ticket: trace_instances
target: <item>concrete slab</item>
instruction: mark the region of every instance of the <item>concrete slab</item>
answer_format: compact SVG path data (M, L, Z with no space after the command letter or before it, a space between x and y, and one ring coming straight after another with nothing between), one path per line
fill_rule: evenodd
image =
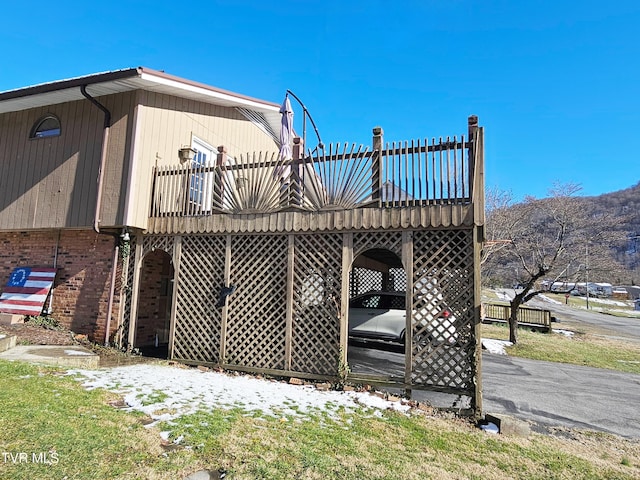
M16 336L9 336L2 334L0 334L0 353L8 350L16 346Z
M531 429L529 424L512 416L501 414L491 414L487 413L485 416L486 421L492 423L498 427L500 434L513 436L528 437L531 433Z
M0 313L0 324L5 325L17 324L21 324L25 322L24 321L25 316L23 315L19 315L3 313Z
M0 353L0 359L15 361L20 361L50 365L65 366L83 368L98 368L100 357L93 352L81 346L57 346L35 345L18 345L4 352Z

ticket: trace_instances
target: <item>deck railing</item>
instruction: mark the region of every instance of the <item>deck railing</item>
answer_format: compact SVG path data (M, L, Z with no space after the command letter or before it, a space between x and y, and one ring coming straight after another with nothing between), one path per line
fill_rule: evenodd
M216 161L203 165L196 165L190 162L184 165L160 166L154 169L151 217L208 215L215 213L251 213L276 211L293 207L306 210L345 209L372 206L387 208L434 205L469 205L474 199L474 182L478 182L476 147L479 140L477 118L470 117L469 136L451 137L404 142L394 142L383 147L382 129L374 129L373 148L333 144L313 154L304 155L300 139L294 140L293 159L285 160L278 158L277 154L250 154L232 158L220 146Z
M518 323L523 326L537 328L547 332L551 332L551 314L550 310L546 310L526 307L519 307L517 315ZM487 323L495 322L498 323L508 323L511 311L511 307L508 305L493 304L483 304L483 321Z

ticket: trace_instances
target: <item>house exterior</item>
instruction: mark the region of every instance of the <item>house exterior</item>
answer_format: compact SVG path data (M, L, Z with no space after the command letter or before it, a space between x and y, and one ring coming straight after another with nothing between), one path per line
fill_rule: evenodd
M107 317L117 319L120 313L119 274L114 268L118 263L114 253L124 231L133 236L146 230L150 209L153 167L180 163L178 150L184 147L197 148L201 159L215 155L217 145L224 144L233 153L276 149L280 118L278 105L174 77L161 72L140 67L74 78L0 93L0 241L3 247L0 257L0 285L5 285L12 268L25 265L53 266L58 269L51 306L53 315L64 325L97 341L105 340ZM117 320L110 323L111 335L117 327Z
M480 257L484 220L484 130L471 115L464 135L385 144L381 127L374 127L371 146L305 145L305 139L294 138L290 156L279 155L280 106L140 67L86 76L0 93L0 243L0 286L17 266L56 267L58 272L52 293L51 315L76 332L129 349L166 347L166 357L180 361L275 375L320 379L349 378L353 381L433 390L470 399L469 411L481 413L480 338ZM350 372L349 307L351 297L370 290L405 291L406 304L402 371L388 373Z

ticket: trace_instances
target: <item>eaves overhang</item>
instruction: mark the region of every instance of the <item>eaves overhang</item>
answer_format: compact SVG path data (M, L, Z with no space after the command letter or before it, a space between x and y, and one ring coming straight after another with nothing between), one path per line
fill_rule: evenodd
M186 98L220 106L251 110L262 114L275 133L280 131L280 106L276 104L167 74L163 72L142 67L137 67L100 73L36 85L8 91L0 92L0 114L85 99L79 88L84 85L88 93L93 97L97 97L134 90L143 90Z

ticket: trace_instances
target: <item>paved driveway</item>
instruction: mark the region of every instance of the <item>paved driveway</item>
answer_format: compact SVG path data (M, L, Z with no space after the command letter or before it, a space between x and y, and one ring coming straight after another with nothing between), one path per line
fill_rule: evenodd
M483 388L483 409L485 413L504 413L543 426L562 426L603 431L626 437L640 439L640 375L629 374L601 369L517 358L484 352L482 360ZM349 361L354 369L363 373L403 375L404 357L402 353L349 346ZM449 406L453 396L438 393L413 390L413 397L418 400L425 400L437 406Z
M602 369L524 359L495 354L485 353L483 357L483 408L485 412L510 414L516 417L547 426L563 426L603 431L640 440L640 375L629 374Z

